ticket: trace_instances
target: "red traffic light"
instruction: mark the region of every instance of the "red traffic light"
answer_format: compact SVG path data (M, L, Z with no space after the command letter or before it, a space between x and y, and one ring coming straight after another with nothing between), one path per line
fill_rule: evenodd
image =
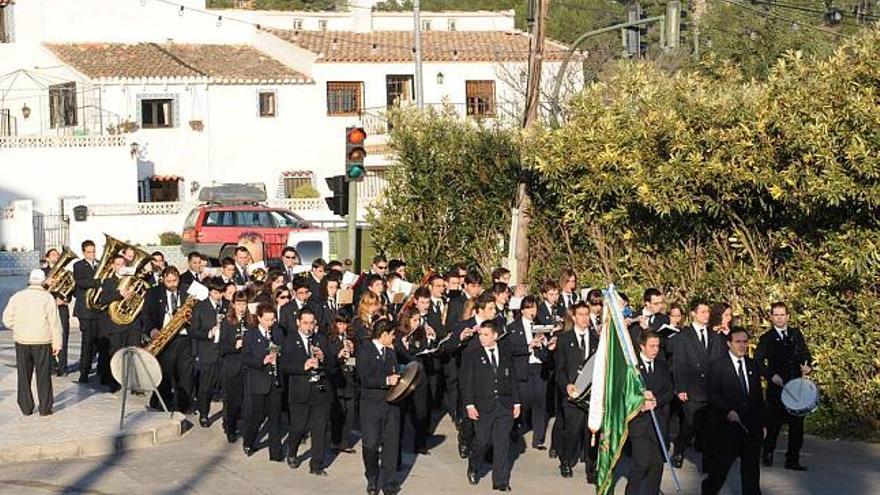
M358 127L354 127L349 130L347 137L347 142L350 144L362 144L365 140L367 136L363 128Z

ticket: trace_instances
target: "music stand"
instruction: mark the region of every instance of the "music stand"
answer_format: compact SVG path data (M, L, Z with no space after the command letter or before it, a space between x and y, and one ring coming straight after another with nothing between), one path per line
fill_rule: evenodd
M162 379L161 368L156 358L144 349L136 347L125 347L114 354L111 360L111 371L113 376L120 384L123 392L120 415L119 430L123 430L127 401L129 390L140 391L149 391L156 395L164 411L173 419L173 412L169 411L157 388Z

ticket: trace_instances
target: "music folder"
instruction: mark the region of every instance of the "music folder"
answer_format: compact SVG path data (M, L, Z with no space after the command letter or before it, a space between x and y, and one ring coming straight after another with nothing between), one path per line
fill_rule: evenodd
M680 330L668 324L664 324L655 331L662 337L665 338L679 334Z

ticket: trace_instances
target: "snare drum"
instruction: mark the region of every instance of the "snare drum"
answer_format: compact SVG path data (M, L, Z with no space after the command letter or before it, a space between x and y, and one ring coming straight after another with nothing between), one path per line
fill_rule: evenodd
M812 381L806 378L797 378L791 380L784 385L781 395L781 401L783 405L789 413L795 416L803 417L816 410L819 404L820 398L819 390L816 384Z

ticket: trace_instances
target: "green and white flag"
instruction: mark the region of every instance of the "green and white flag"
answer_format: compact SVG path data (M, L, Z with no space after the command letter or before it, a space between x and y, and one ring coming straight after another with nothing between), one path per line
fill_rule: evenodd
M637 361L629 334L623 323L623 318L619 296L612 284L604 293L604 310L599 345L596 353L588 423L590 430L594 432L601 431L599 444L597 469L598 473L598 495L605 495L613 491L614 483L614 469L619 459L628 435L628 422L638 414L643 401L643 386L637 367Z

